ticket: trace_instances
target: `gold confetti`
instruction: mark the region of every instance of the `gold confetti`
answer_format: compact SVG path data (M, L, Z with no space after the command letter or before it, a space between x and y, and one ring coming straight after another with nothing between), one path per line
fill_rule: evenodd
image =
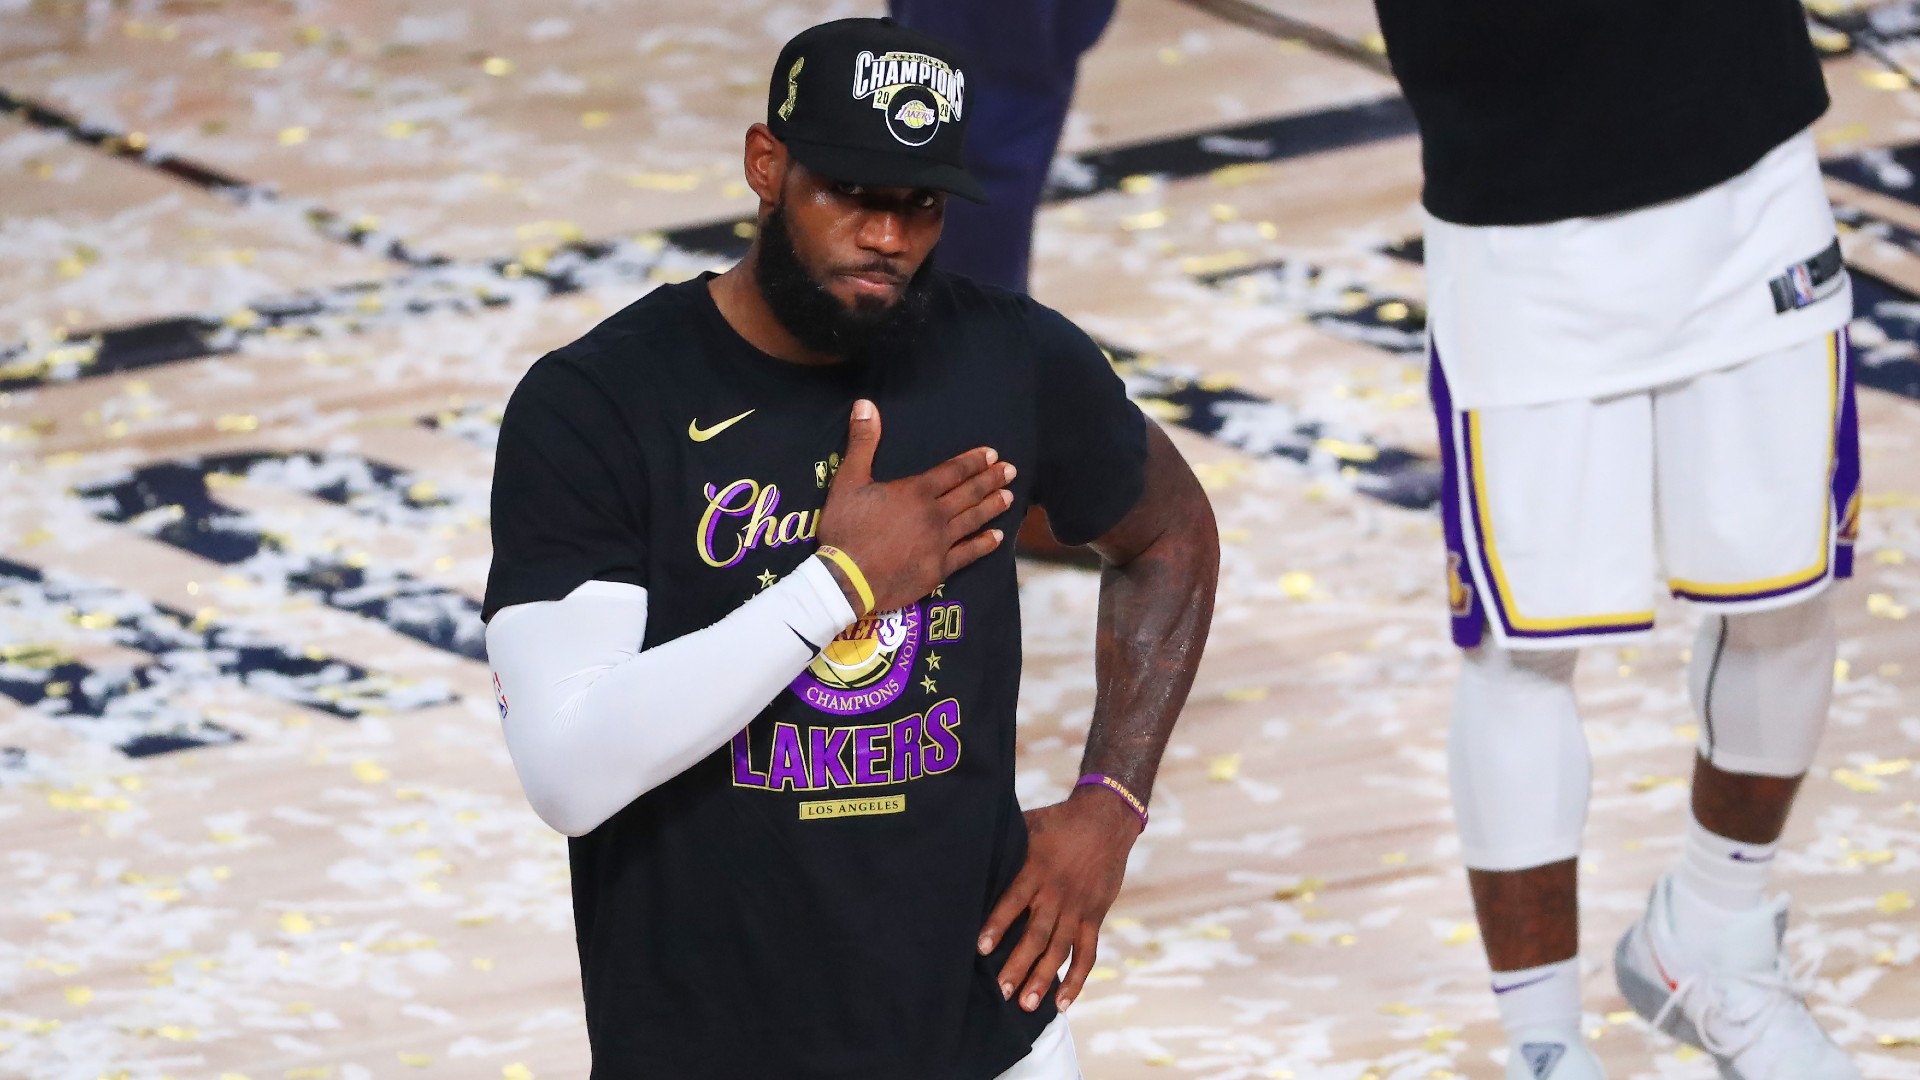
M471 960L471 966L477 970L488 971L493 969L494 963L492 959L488 957L476 957Z
M402 1064L412 1068L424 1068L432 1065L432 1059L429 1055L421 1054L413 1054L405 1052L397 1052L397 1058Z
M1631 782L1630 789L1636 792L1647 792L1661 787L1672 786L1683 786L1686 782L1683 778L1675 776L1647 776L1638 778Z
M234 64L244 69L257 70L265 70L277 68L282 63L282 54L275 51L241 51L233 55Z
M1341 460L1349 462L1367 463L1377 460L1380 452L1377 447L1361 443L1350 442L1329 437L1323 437L1315 441L1314 448Z
M260 421L256 415L228 414L217 418L215 425L217 431L233 433L243 433L255 431L260 427Z
M371 760L359 759L352 763L351 769L356 779L363 783L374 784L382 782L389 778L390 774L387 770Z
M1370 52L1380 55L1385 55L1387 51L1386 43L1383 35L1377 31L1367 35L1363 42L1363 46Z
M296 37L299 42L306 45L316 45L325 40L327 34L325 28L315 25L301 27L296 33Z
M523 1063L515 1062L502 1068L502 1080L533 1080L534 1074L530 1068Z
M44 913L42 917L45 921L56 924L69 923L73 921L74 915L71 911L63 910L58 910Z
M1269 694L1268 688L1261 686L1236 688L1228 690L1223 695L1227 700L1237 702L1251 702L1265 700Z
M700 185L700 176L692 173L665 173L646 172L630 174L627 179L630 186L644 190L683 192L695 190Z
M1833 778L1853 792L1863 794L1871 794L1881 792L1885 786L1879 781L1859 774L1849 769L1841 768L1833 771Z
M1241 753L1230 753L1210 759L1208 766L1208 779L1215 782L1225 782L1232 781L1238 776L1242 760Z
M198 1031L193 1028L169 1024L155 1029L153 1033L158 1037L172 1041L195 1041L198 1037Z
M89 1003L93 997L93 991L89 987L77 985L64 986L62 992L67 1002L74 1006L83 1006Z
M1146 231L1160 228L1168 223L1168 214L1164 209L1153 210L1124 216L1121 220L1121 227L1127 231Z
M1844 659L1836 659L1834 667L1834 679L1836 683L1844 683L1849 679L1851 666L1849 661Z
M1407 853L1397 851L1383 854L1380 858L1380 862L1384 865L1402 865L1406 863L1409 857Z
M1908 609L1895 601L1890 595L1882 593L1869 594L1867 602L1867 609L1870 615L1900 621L1908 616Z
M580 116L580 123L582 128L591 130L607 126L611 119L611 114L603 110L590 110L583 112Z
M1279 581L1279 587L1284 595L1296 601L1306 599L1313 591L1315 584L1313 574L1303 571L1293 571L1282 575Z
M279 918L279 925L284 932L297 935L312 932L315 928L313 921L305 914L298 912L286 912Z
M298 145L308 140L309 130L303 126L293 126L282 129L278 134L278 140L281 146L289 146Z
M1477 939L1479 934L1476 924L1463 922L1455 924L1442 940L1444 944L1452 946L1464 945Z
M1876 900L1876 908L1883 914L1892 915L1911 910L1915 905L1914 900L1910 894L1903 890L1894 890L1883 894Z
M486 58L482 64L482 69L488 76L501 77L509 75L515 70L515 64L511 60L497 56L491 56Z
M1905 758L1873 761L1861 766L1860 772L1870 776L1885 776L1898 775L1912 768L1912 760Z
M1173 1055L1165 1053L1160 1053L1148 1057L1144 1059L1144 1064L1149 1066L1160 1067L1174 1064L1176 1059Z
M409 121L396 119L385 124L384 131L387 137L398 140L407 138L418 130L418 125Z
M1871 88L1886 91L1899 91L1911 87L1911 80L1905 75L1898 72L1883 70L1873 70L1860 72L1860 80Z
M1259 162L1244 162L1217 168L1209 173L1209 180L1216 185L1230 187L1243 185L1259 179L1268 174L1271 170L1267 164ZM1231 216L1222 218L1215 214L1217 220L1232 220Z
M1203 275L1219 273L1245 266L1252 260L1246 252L1236 249L1210 255L1185 257L1180 260L1179 266L1182 273L1190 275Z
M1920 1047L1920 1035L1898 1036L1884 1033L1876 1038L1876 1043L1883 1047Z
M1904 563L1906 559L1906 554L1903 549L1893 548L1883 548L1875 552L1874 561L1879 564L1886 565L1899 565Z
M1420 1015L1421 1010L1402 1002L1393 1002L1378 1007L1377 1011L1382 1014L1391 1016L1410 1017Z

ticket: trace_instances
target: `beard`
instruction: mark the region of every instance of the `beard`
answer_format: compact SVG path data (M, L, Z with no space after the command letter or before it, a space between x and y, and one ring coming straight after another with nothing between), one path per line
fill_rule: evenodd
M783 207L776 206L761 225L753 277L774 316L801 344L816 351L852 359L904 345L925 322L928 305L928 281L934 260L931 252L892 303L864 296L849 304L835 297L803 264L795 248ZM892 272L893 266L878 263L853 269Z

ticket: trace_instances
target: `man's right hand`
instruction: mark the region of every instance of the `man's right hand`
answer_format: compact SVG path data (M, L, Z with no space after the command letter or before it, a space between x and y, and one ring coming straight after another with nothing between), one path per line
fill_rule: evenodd
M997 451L985 447L964 452L920 474L884 483L872 480L871 467L882 429L876 405L863 399L853 405L847 451L831 486L817 533L821 545L837 547L853 559L867 580L877 612L891 611L921 599L956 571L993 551L1004 539L1001 529L982 529L1013 504L1013 493L1006 488L1017 473L1013 465L998 460ZM832 569L856 612L862 606L858 594L837 566Z

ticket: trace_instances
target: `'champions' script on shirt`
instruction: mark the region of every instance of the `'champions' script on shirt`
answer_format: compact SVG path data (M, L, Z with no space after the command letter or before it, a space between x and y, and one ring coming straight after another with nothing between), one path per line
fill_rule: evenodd
M743 478L719 488L709 482L703 489L709 504L700 519L696 540L700 557L710 567L727 568L739 564L751 550L763 546L771 548L814 539L818 528L821 509L791 511L783 515L778 512L782 493L776 483L762 484L750 478ZM737 519L746 519L735 532L727 526ZM730 542L732 548L723 555L722 551Z
M962 719L958 701L949 697L925 711L892 722L846 727L814 727L804 730L792 723L776 723L764 768L757 768L747 732L743 730L731 741L734 786L780 791L791 790L807 792L903 783L951 771L960 761L962 749L958 731Z

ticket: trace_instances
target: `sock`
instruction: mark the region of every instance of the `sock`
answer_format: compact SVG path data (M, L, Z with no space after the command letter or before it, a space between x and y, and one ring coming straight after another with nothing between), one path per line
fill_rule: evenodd
M1779 847L1778 841L1767 844L1750 844L1722 837L1706 829L1696 820L1690 820L1680 862L1675 872L1672 907L1676 936L1686 943L1702 945L1715 939L1728 918L1764 905L1773 862Z
M1547 1033L1564 1036L1569 1043L1578 1043L1581 1037L1580 962L1577 956L1563 961L1522 970L1494 973L1492 983L1502 1026L1510 1040Z
M1764 904L1773 862L1779 848L1778 841L1766 844L1750 844L1722 837L1708 830L1697 821L1690 819L1676 881L1684 887L1690 898L1703 901L1723 911L1743 912Z

